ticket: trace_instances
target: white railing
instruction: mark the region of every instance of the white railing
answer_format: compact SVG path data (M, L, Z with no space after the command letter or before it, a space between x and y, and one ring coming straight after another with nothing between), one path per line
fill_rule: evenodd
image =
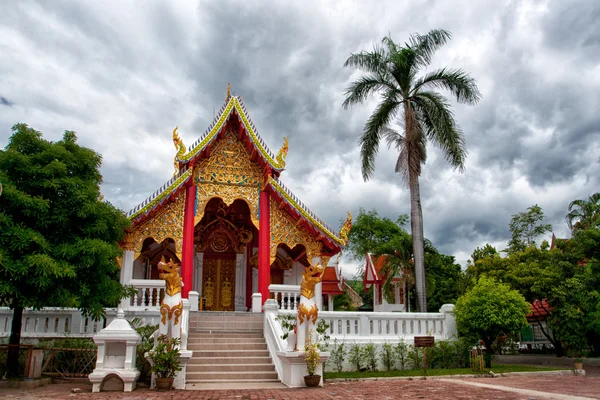
M300 296L300 285L295 285L271 284L269 287L269 291L273 296L274 299L277 300L280 310L297 310Z
M184 351L187 350L188 336L189 329L190 313L190 301L187 299L183 299L183 310L181 318L181 344L180 349Z
M283 378L283 365L282 361L278 355L279 352L284 352L287 346L287 342L282 339L283 333L280 321L276 319L278 315L278 306L275 304L273 299L268 299L264 306L264 326L263 333L272 360L279 378L281 381Z
M123 306L126 309L159 309L161 300L164 296L165 286L165 280L159 280L133 279L126 284L137 288L137 293L128 300L125 299Z
M25 309L23 312L21 328L21 336L24 338L58 338L67 336L74 337L92 337L98 332L109 324L115 317L117 313L117 309L106 309L106 315L97 320L84 316L78 309L70 308L45 308L40 310ZM144 324L158 324L160 316L158 310L125 310L126 318L130 320L136 317L141 319ZM6 337L10 336L13 313L11 309L2 307L0 310L0 337Z
M393 312L333 312L327 311L319 312L319 318L329 323L329 335L332 340L355 342L379 342L384 341L393 342L401 339L410 340L416 336L433 336L438 340L450 339L457 336L454 319L452 312L454 306L444 305L439 313L415 313ZM294 312L279 309L279 314L289 314Z

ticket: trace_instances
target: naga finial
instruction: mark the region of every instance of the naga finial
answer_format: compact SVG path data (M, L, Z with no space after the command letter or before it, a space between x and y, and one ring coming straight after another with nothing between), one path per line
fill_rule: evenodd
M339 235L342 240L344 242L344 246L348 241L348 236L352 226L352 216L349 210L347 213L347 218L340 231Z
M227 88L226 101L228 101L231 97L231 89L230 82L228 82Z
M286 162L285 161L288 151L288 141L287 137L284 137L284 143L278 153L276 157L276 159L281 166L281 168L285 167Z
M185 154L185 146L178 134L178 126L176 126L173 131L173 142L175 147L177 151L175 156L174 159L174 175L178 175L180 168L179 161Z

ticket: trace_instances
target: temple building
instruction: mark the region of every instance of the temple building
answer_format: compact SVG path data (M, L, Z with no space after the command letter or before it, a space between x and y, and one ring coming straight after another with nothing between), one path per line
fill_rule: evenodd
M127 214L132 224L122 244L124 252L121 271L121 282L127 284L133 281L158 279L157 264L162 257L180 262L183 282L183 297L187 298L190 291L198 291L202 300L201 307L206 310L219 311L248 311L251 307L253 293L261 293L263 303L270 297L269 284L300 285L302 269L310 263L327 265L330 258L340 252L346 243L351 223L350 215L339 233L326 224L305 206L283 183L279 176L284 171L288 145L286 137L278 153L274 154L259 135L240 97L232 96L228 87L226 101L204 134L186 149L175 127L173 141L177 150L174 161L174 173L171 179ZM330 297L343 291L342 277L336 268L327 272L324 294Z

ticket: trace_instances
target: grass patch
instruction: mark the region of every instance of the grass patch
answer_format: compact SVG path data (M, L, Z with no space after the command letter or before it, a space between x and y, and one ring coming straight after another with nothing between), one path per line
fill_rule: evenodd
M410 370L405 370L362 372L325 372L324 379L356 379L382 377L400 377L423 376L423 369L414 369ZM517 365L494 365L491 369L494 373L523 372L529 372L563 370L569 368L544 367ZM457 375L476 374L471 368L454 368L452 369L427 369L427 376ZM487 374L489 369L485 369L478 374Z

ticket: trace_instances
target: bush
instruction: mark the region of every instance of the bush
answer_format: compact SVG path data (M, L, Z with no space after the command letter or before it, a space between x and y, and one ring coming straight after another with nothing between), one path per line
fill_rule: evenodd
M412 369L415 369L422 368L423 364L422 352L421 352L419 348L411 346L409 346L408 359L409 362Z
M356 371L361 371L361 348L360 344L355 343L351 347L349 353L349 360L350 364L354 367Z
M330 360L333 364L337 372L342 372L343 368L344 361L348 352L343 342L339 342L335 339L330 355Z
M136 368L140 371L140 375L138 379L140 382L144 382L149 377L151 368L150 364L144 355L154 347L154 332L158 329L158 325L143 325L143 321L139 318L135 318L129 322L132 327L141 337L141 343L136 348Z
M388 371L392 370L395 366L394 352L394 348L392 344L385 342L382 344L381 357L382 364L386 369Z
M400 369L404 371L405 367L408 355L409 350L409 346L408 345L402 337L399 342L396 345L394 350L398 360L398 362L400 365Z
M373 343L368 343L363 345L361 349L361 355L366 368L370 371L377 371L377 346Z

